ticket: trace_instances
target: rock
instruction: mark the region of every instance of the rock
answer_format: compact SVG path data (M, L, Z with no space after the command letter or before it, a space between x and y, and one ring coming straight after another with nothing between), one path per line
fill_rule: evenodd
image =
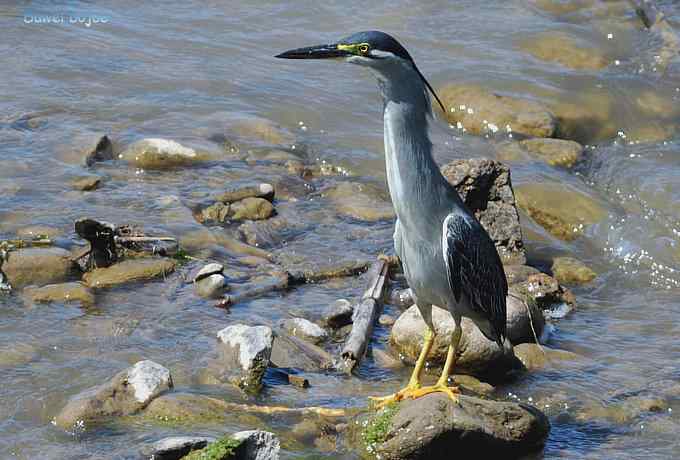
M292 222L280 216L261 221L249 221L244 223L239 226L239 230L245 241L250 245L263 248L270 248L275 247L291 239L301 233L306 226L300 222Z
M554 259L551 268L553 275L558 282L566 284L584 284L589 282L596 278L597 274L582 262L576 259L569 257L558 257Z
M512 286L513 292L526 299L529 304L534 303L542 310L551 310L557 305L564 303L571 309L575 307L576 302L573 293L559 284L557 280L544 273L538 273L533 275L528 276L526 280Z
M534 342L540 339L545 325L545 319L542 312L538 307L536 303L532 301L527 302L520 293L516 293L511 290L506 302L507 328L507 336L513 345L528 342Z
M550 62L555 62L572 69L579 70L599 70L607 66L609 62L605 55L595 48L588 47L585 43L581 43L576 39L566 34L550 32L548 33L540 34L520 43L520 48L524 51L539 59Z
M152 169L163 169L190 165L207 159L207 156L200 154L193 149L183 146L175 141L157 138L146 138L138 141L132 144L119 155L119 158L126 161L139 168Z
M458 404L454 403L443 393L434 393L415 400L407 400L394 407L388 407L366 421L356 421L357 425L362 426L359 436L368 452L386 460L449 460L453 449L462 453L473 453L480 458L516 458L523 454L541 450L551 428L547 417L537 409L531 406L510 402L501 402L460 395Z
M515 190L518 205L537 223L558 239L569 241L573 240L582 235L585 227L598 222L605 218L607 214L604 208L598 203L587 195L558 184L537 183L519 185Z
M205 225L222 224L228 221L228 220L231 215L231 208L229 204L225 204L221 202L217 202L201 210L199 215L197 216L197 220Z
M583 144L587 144L610 139L617 135L618 127L612 116L613 110L613 103L612 98L607 92L592 90L583 90L575 98L571 96L568 100L552 102L549 109L554 113L557 120L557 131L554 137L573 140Z
M71 180L71 185L75 190L82 191L92 191L97 189L101 184L102 180L102 176L92 175L86 175L82 176L78 176Z
M658 91L646 90L639 93L635 98L636 105L641 112L648 116L664 118L668 119L676 116L679 114L680 110L673 98L664 97L664 95Z
M32 239L53 239L62 235L64 233L59 229L51 226L43 225L31 225L31 226L20 228L17 232L17 237L21 238Z
M460 374L455 374L453 377L454 384L460 387L464 390L472 392L478 395L488 395L492 394L495 390L494 386L488 383L481 381L475 377L470 375Z
M389 297L387 303L391 305L394 305L400 308L405 308L410 306L414 304L413 294L410 288L404 289L394 289L389 293Z
M354 309L351 303L346 299L338 299L326 308L323 314L322 320L322 324L333 329L337 329L352 323L352 317Z
M374 361L379 367L389 369L398 369L404 366L402 362L398 359L392 356L391 354L384 350L374 347L371 351L372 357Z
M324 341L328 338L328 334L324 329L308 320L301 318L290 318L282 321L281 325L282 329L289 333L292 336L298 337L309 342L316 344L322 343Z
M222 362L225 366L228 380L241 388L251 391L259 391L266 369L269 365L274 337L272 330L266 326L249 326L242 324L236 324L227 327L218 332L217 336L222 344Z
M473 322L467 318L462 319L462 334L455 371L495 379L502 378L506 372L514 368L516 362L511 350L502 348L496 343L486 338ZM408 309L398 318L391 331L389 340L390 344L403 360L414 364L423 345L423 335L427 327L416 305ZM455 324L449 312L433 305L432 317L435 326L436 336L432 349L428 357L428 362L443 365Z
M2 265L2 270L8 278L9 282L15 289L29 285L43 285L63 282L78 275L77 267L71 259L71 253L58 247L49 247L47 248L26 248L8 252L6 259Z
M204 298L219 298L225 290L226 284L226 278L221 274L213 274L196 282L195 284L198 295Z
M101 136L93 147L86 152L84 161L87 166L93 166L96 162L107 161L114 159L114 146L108 136Z
M274 208L270 201L260 198L250 197L236 202L231 205L231 218L235 220L260 220L267 219L274 214Z
M532 155L541 159L552 166L558 166L570 168L580 160L583 154L584 149L582 145L574 141L555 139L537 138L539 139L529 139L520 141L520 145Z
M517 358L520 360L527 370L537 370L545 368L549 364L554 365L564 361L574 361L582 358L578 355L569 351L554 349L534 343L522 343L514 347L514 352Z
M379 316L378 321L379 324L386 327L392 326L396 321L396 320L393 316L385 314L383 314Z
M658 143L670 140L676 136L677 132L677 127L674 125L663 125L655 124L657 125L639 126L635 126L630 129L626 130L627 139L631 142L642 143Z
M530 100L500 95L476 85L452 84L439 90L438 93L447 110L446 114L448 121L454 125L462 126L469 133L479 135L494 133L498 130L515 133L526 136L539 137L553 137L556 129L556 122L552 113L540 103Z
M229 414L224 408L217 404L213 398L200 394L171 392L160 396L152 401L144 410L143 414L147 420L159 422L165 425L178 425L182 426L204 424L209 423L224 424L227 418L239 414Z
M238 459L249 460L279 460L280 442L276 435L266 431L256 430L238 432L232 435L232 438L241 442L244 447L244 452L242 456L238 456Z
M204 448L210 442L214 442L216 438L204 437L175 436L161 439L142 451L145 457L150 457L154 460L179 460L191 452Z
M208 277L215 274L223 274L224 268L223 264L217 263L210 263L203 266L196 272L192 276L192 280L195 282L199 281Z
M509 168L501 163L487 159L478 158L466 160L456 160L445 165L442 169L442 173L451 184L455 187L468 208L472 211L493 240L504 263L525 263L525 253L521 229L512 186Z
M247 140L256 140L269 145L286 145L295 143L295 137L289 132L270 120L264 118L253 116L245 118L241 118L235 121L229 126L229 130L238 136Z
M304 157L304 152L290 148L292 149L274 148L258 148L254 149L249 149L245 160L250 164L256 164L259 162L267 162L281 165L285 165L291 162L300 162Z
M83 276L83 280L87 286L94 288L104 288L126 283L145 281L153 279L167 276L175 270L177 264L175 260L166 258L140 258L138 259L128 259L105 268L97 268Z
M278 368L286 368L295 369L308 372L316 372L333 369L333 357L324 350L317 346L295 337L280 334L275 337L272 348L271 357L271 363Z
M67 302L79 302L84 306L92 306L95 302L95 297L93 292L81 282L72 282L68 283L54 284L38 287L28 287L24 289L23 293L31 302L36 303Z
M324 193L329 201L333 203L338 213L345 216L364 221L371 222L394 219L396 215L385 191L372 184L361 183L357 182L341 182Z
M172 379L168 369L152 361L145 360L138 362L133 366L116 374L111 381L85 391L71 399L54 420L55 425L67 431L82 431L86 429L87 423L95 421L103 417L129 415L136 413L149 404L152 400L163 392L173 387Z
M184 460L225 460L248 459L249 457L243 456L241 450L241 441L234 439L230 436L225 436L225 437L210 443L202 449L190 453L184 457Z
M525 265L512 264L514 265L505 265L504 268L505 273L508 284L510 286L527 280L529 276L540 273L536 268Z
M229 189L214 197L216 201L219 201L225 203L231 203L248 198L262 198L272 202L274 195L274 188L271 184L261 183L257 185L243 186L235 188Z

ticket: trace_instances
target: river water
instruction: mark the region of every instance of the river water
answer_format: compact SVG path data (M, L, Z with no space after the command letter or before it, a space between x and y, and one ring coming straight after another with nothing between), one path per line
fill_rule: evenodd
M579 308L557 322L546 344L583 355L582 361L534 373L497 390L497 397L533 402L549 414L553 429L540 458L653 459L680 457L680 350L677 317L680 312L680 155L677 106L680 102L680 67L663 61L659 36L644 30L629 2L588 0L379 2L140 1L0 1L0 236L8 237L33 224L58 229L58 244L69 247L75 239L73 221L82 216L97 216L112 222L142 224L147 231L184 237L205 231L171 203L194 201L231 183L275 180L276 170L228 158L202 167L156 172L110 163L97 168L106 180L97 192L74 192L68 182L83 171L80 141L105 132L122 145L144 137L164 137L198 149L220 152L215 136L233 138L247 148L268 142L229 131L233 120L263 118L281 125L286 145L297 145L311 163L329 163L342 173L384 188L381 103L374 80L361 69L337 63L275 60L272 56L289 48L333 41L358 30L375 29L391 32L402 41L436 88L452 82L476 83L502 92L544 101L578 101L591 106L604 97L613 105L608 116L614 135L588 140L586 159L569 172L534 161L512 162L513 183L561 182L594 198L606 208L607 216L572 242L559 241L522 215L530 262L545 269L554 255L568 255L584 261L600 275L592 282L574 289ZM238 423L190 430L142 424L108 426L74 438L49 423L70 396L99 383L142 357L170 367L178 390L233 396L195 383L195 364L213 348L216 331L236 321L274 325L292 311L318 312L339 297L356 298L365 281L352 279L304 287L236 305L229 315L194 295L192 287L175 278L100 292L94 309L70 305L31 305L18 294L0 297L0 458L134 458L140 444L178 433L218 435L224 430L252 428ZM318 191L299 199L276 203L279 213L304 224L285 245L272 249L309 264L372 256L391 247L391 222L365 223L340 217ZM355 378L321 374L309 390L270 384L257 403L361 408L367 395L387 393L403 383L406 373L381 369L368 358ZM603 54L610 64L600 71L575 70L531 57L520 44L543 32L572 35ZM438 161L495 155L488 140L462 134L441 122L432 131ZM350 450L324 451L310 445L288 444L284 458L357 458ZM194 255L220 260L244 276L257 272L223 249L205 246ZM672 133L652 142L637 142L633 133L644 127ZM672 28L680 22L679 3L659 1ZM343 179L342 174L315 180L317 191ZM648 396L660 402L642 411L631 400ZM388 331L378 327L374 347L383 347ZM290 426L276 420L268 426L284 436ZM101 23L71 25L68 18L81 16ZM35 23L46 16L63 16L63 23Z

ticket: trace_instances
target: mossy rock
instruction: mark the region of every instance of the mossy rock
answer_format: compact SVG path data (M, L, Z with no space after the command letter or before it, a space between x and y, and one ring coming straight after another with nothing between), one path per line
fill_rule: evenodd
M208 444L205 448L191 452L182 458L184 460L230 460L236 458L238 448L243 442L227 436Z

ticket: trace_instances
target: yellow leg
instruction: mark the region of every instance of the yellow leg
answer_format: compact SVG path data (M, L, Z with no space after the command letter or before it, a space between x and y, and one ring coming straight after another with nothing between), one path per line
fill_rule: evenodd
M406 387L394 394L383 397L368 397L377 407L381 407L390 403L393 402L399 401L409 396L413 392L421 388L420 377L428 355L434 342L434 333L428 326L424 335L424 343L412 374Z

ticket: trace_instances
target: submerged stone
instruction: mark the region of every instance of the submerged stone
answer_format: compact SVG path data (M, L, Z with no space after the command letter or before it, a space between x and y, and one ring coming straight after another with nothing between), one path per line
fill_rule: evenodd
M535 36L521 42L520 47L526 52L539 59L551 62L555 62L569 68L577 70L598 70L608 66L608 60L604 54L597 49L589 47L584 43L581 43L576 39L566 34L550 32Z
M54 247L46 248L25 248L8 252L6 259L2 264L2 270L7 277L9 282L15 289L29 285L43 285L64 282L75 277L78 273L77 267L71 258L71 253L63 249Z
M336 209L339 214L363 221L372 222L383 220L390 220L395 219L396 215L387 195L386 191L372 184L353 182L341 182L325 192L325 196L334 204Z
M83 280L89 287L96 288L104 288L126 283L152 280L153 279L167 276L175 270L177 263L175 260L166 258L140 258L138 259L128 259L105 268L97 268L83 276Z
M587 195L559 184L537 183L523 184L515 189L515 194L519 206L537 223L558 239L569 241L576 239L583 234L586 226L602 221L606 216L606 212L599 203Z
M328 338L328 333L323 328L312 322L303 318L289 318L282 321L281 326L289 334L300 338L311 343L318 344L324 341Z
M469 133L478 135L493 134L498 131L518 133L525 136L542 137L552 137L556 129L556 122L553 114L539 102L501 95L476 85L458 84L452 84L440 89L438 93L447 109L446 117L451 124L462 127Z
M149 138L140 140L132 144L119 155L119 158L128 162L137 167L151 169L163 169L191 165L208 159L208 156L193 149L184 146L175 141L158 138Z
M28 287L24 289L23 294L31 301L35 303L68 302L79 302L84 306L90 306L94 304L95 300L94 293L86 286L80 282L71 282L69 283L53 284L40 287Z
M574 141L555 139L538 138L520 141L520 146L533 156L538 158L553 166L557 166L570 168L579 161L582 157L584 149L582 145Z
M560 283L569 284L584 284L591 281L597 277L596 273L582 262L574 258L568 257L558 257L553 260L552 268L551 268L553 275Z

